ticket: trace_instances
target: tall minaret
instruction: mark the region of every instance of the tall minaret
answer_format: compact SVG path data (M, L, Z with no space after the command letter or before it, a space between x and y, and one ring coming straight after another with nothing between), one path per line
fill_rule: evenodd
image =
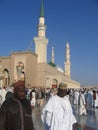
M65 72L65 75L68 75L66 76L71 77L71 73L70 66L71 66L70 59L70 50L69 43L67 41L66 48L66 56L65 54L66 59L64 64L65 64L64 68Z
M45 22L44 13L43 0L42 0L41 5L40 15L39 19L39 23L37 27L38 32L38 36L36 37L34 37L35 49L35 51L38 56L38 63L46 63L47 61L47 48L48 40L45 35L46 31L46 27Z
M51 60L53 64L54 62L54 47L52 47L52 60Z

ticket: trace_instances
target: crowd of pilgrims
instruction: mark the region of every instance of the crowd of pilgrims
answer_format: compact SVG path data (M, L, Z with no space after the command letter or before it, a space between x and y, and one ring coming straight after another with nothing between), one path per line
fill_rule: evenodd
M79 106L79 113L80 115L85 114L86 116L87 112L86 109L89 108L93 107L98 108L98 90L96 90L92 88L82 88L78 89L68 88L67 91L67 95L72 105L73 104ZM44 102L52 96L57 94L57 88L26 88L26 98L29 99L33 110L36 104L40 106L41 107L43 106ZM4 88L6 87L0 88L0 107L4 101L12 96L13 96L13 88L12 86L10 87Z

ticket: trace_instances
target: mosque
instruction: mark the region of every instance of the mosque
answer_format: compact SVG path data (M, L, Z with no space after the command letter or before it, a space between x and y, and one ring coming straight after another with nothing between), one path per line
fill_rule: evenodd
M65 59L64 66L64 70L61 70L54 62L54 49L52 46L52 57L50 62L47 62L47 50L48 40L46 37L46 28L44 15L44 11L43 0L41 3L41 8L40 13L38 27L37 25L38 36L34 37L33 40L35 44L35 52L31 51L12 52L9 56L0 56L0 85L1 87L5 86L6 87L10 85L14 82L20 80L21 80L25 81L26 87L34 87L49 88L53 88L58 86L58 84L62 82L67 84L69 88L80 88L80 83L71 79L71 72L70 51L70 47L68 42L66 45Z

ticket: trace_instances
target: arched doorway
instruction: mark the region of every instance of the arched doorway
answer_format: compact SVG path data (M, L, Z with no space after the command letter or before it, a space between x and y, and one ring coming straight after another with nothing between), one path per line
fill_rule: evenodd
M10 85L10 78L8 69L4 69L3 72L3 86L7 87L8 86Z
M56 79L53 79L52 82L52 88L57 88L58 82Z

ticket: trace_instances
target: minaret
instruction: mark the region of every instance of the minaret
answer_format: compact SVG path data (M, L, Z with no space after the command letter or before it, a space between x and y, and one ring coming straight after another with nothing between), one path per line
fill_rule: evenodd
M71 77L71 73L70 66L71 66L70 59L70 50L69 43L67 41L66 48L66 56L65 54L66 59L64 64L65 64L64 68L65 72L65 75L68 75L66 76Z
M38 36L36 37L34 37L35 48L35 52L38 56L38 63L46 63L47 61L47 48L48 40L45 35L46 31L46 27L45 23L44 12L43 0L42 0L41 5L40 15L39 19L39 23L37 27L38 32Z
M52 47L52 60L51 60L53 64L54 62L54 47Z

